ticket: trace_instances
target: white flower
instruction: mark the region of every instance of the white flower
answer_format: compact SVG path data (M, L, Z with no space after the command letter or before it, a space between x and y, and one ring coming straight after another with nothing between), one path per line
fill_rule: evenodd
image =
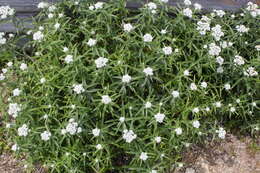
M197 28L196 28L199 32L201 35L205 35L206 33L206 31L210 31L210 21L205 21L201 19L201 20L197 22Z
M204 80L203 83L202 81L200 86L203 88L207 88L207 84Z
M199 128L200 126L200 122L197 120L195 120L195 122L194 120L192 124L194 128Z
M219 138L224 139L225 139L226 131L222 128L218 128L220 129L215 131L218 133Z
M99 57L99 58L95 60L95 63L97 68L101 68L105 66L107 65L105 64L109 61L108 60L107 58Z
M177 128L176 127L175 132L177 135L181 135L182 133L182 128Z
M257 51L260 51L260 45L256 45L255 48Z
M13 90L13 96L19 96L21 92L21 90L17 88Z
M165 47L162 49L165 55L169 55L172 54L172 48L170 47Z
M44 27L43 26L39 26L39 30L42 31L44 30Z
M73 56L71 55L67 55L64 60L65 60L66 63L69 64L73 62Z
M17 103L10 103L9 105L8 114L12 116L14 118L16 118L18 114L21 110L20 104L19 106Z
M92 130L92 135L93 133L94 137L96 137L100 135L100 129L96 128Z
M125 83L129 83L131 80L132 79L131 76L130 76L127 74L122 77L122 82Z
M37 7L40 8L47 8L49 5L49 3L45 2L40 2Z
M164 3L168 3L169 0L159 0Z
M133 30L135 28L129 23L127 23L123 25L123 29L125 32L129 32Z
M49 117L48 114L46 114L42 117L45 119L47 119Z
M231 107L230 109L230 113L231 111L232 113L236 111L235 107Z
M184 76L189 76L190 74L189 70L186 70L183 72Z
M15 145L12 145L11 149L12 151L16 151L19 150L19 146L17 144L13 144Z
M90 5L89 8L89 10L94 10L96 8L92 5Z
M8 67L12 67L13 66L13 62L8 62L7 65Z
M97 150L101 150L103 148L101 144L97 144L96 147Z
M26 137L28 134L28 130L29 132L28 126L25 124L22 125L22 126L18 128L18 136L22 136Z
M119 120L122 124L125 120L125 117L120 117Z
M40 83L45 83L46 81L46 79L45 78L41 78L40 81Z
M11 124L9 123L7 123L6 126L7 129L11 127Z
M59 13L58 16L60 18L61 18L65 15L63 13Z
M14 15L15 11L14 9L9 7L10 6L0 6L0 19L4 19L8 17L9 16L10 16Z
M63 52L68 52L69 49L67 47L63 47Z
M189 8L187 8L183 10L183 15L188 17L192 18L192 10Z
M174 98L178 98L180 94L179 92L174 90L175 91L171 91L173 92L171 93Z
M231 89L231 85L228 83L224 85L225 90L230 90Z
M236 102L239 103L240 103L240 99L236 99Z
M41 31L37 31L37 32L33 34L33 40L37 41L41 41L44 37L43 33Z
M24 71L25 70L28 68L27 65L28 64L23 63L20 65L20 69Z
M223 73L224 71L223 67L221 66L220 65L217 69L217 73Z
M248 28L243 25L237 25L236 28L237 31L241 33L245 33L249 31L249 28Z
M1 73L0 76L0 81L4 80L5 78L4 74Z
M54 27L56 30L60 28L60 24L58 23L57 22L54 26Z
M157 171L155 170L151 170L151 172L149 173L157 173Z
M80 131L81 129L81 127L78 127L78 123L77 122L76 123L74 119L70 119L69 123L67 124L66 129L62 130L61 132L62 134L66 134L67 132L72 135L74 135Z
M87 43L88 46L93 47L95 44L96 46L97 40L90 38Z
M157 122L162 123L165 117L165 114L159 113L158 113L154 115L154 119L155 118Z
M143 37L143 41L146 42L152 42L153 38L151 34L145 34Z
M191 111L194 113L198 113L199 111L199 109L200 108L196 107Z
M243 58L244 57L242 57L238 55L236 55L234 61L235 65L244 65L245 63L245 62Z
M142 152L140 156L140 159L144 161L145 161L149 158L148 157L147 153L143 152Z
M153 74L153 69L149 67L146 68L142 71L144 72L146 76L152 76Z
M112 102L112 100L108 95L104 95L100 97L102 97L102 103L104 104L108 104Z
M215 105L218 109L219 108L222 106L222 103L220 102L216 102Z
M221 29L221 26L219 25L217 25L210 30L212 30L212 34L211 35L216 39L214 40L219 41L222 36L224 36L224 34Z
M221 50L221 48L214 43L211 43L209 46L209 55L218 56L220 54Z
M147 6L149 10L153 10L157 9L157 5L155 3L151 2L147 4L146 3L146 8Z
M166 34L167 32L167 30L165 29L163 29L159 32L162 34Z
M61 129L61 134L64 135L68 132L67 131L66 129Z
M244 75L247 76L257 76L258 74L258 73L255 69L254 67L249 67L248 69L244 71Z
M131 143L135 138L136 140L137 135L131 130L124 130L123 133L123 138L127 143Z
M77 93L78 94L80 94L86 90L83 88L83 84L74 84L73 87L73 91Z
M160 136L156 136L158 137L154 137L156 138L154 139L156 143L160 143L161 141L161 137Z
M95 9L99 9L103 8L103 4L105 3L102 2L96 2L98 3L94 4Z
M216 61L219 65L223 65L224 61L224 59L220 56L219 55L216 59Z
M226 14L225 11L221 10L213 10L217 16L221 17L221 18Z
M188 6L191 5L191 1L189 0L184 0L184 4Z
M198 3L194 3L194 6L195 10L199 10L198 11L202 9L202 6Z
M190 85L190 89L193 90L197 90L197 87L195 83L191 83Z
M152 106L151 102L146 102L145 104L145 108L151 108Z
M45 141L48 141L50 139L51 135L51 133L47 131L43 131L45 132L41 133L41 139Z
M58 8L54 5L50 5L52 6L49 6L48 11L53 12Z

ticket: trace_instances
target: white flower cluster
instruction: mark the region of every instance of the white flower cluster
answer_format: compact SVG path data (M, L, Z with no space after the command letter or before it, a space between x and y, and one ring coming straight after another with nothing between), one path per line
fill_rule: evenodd
M168 46L167 46L162 49L162 50L165 55L169 55L172 54L172 48Z
M112 102L112 100L108 95L104 95L100 97L102 97L102 100L101 100L103 104L108 104Z
M226 134L226 130L225 132L224 128L220 127L217 131L216 129L216 133L218 133L218 137L222 139L225 139Z
M78 94L80 94L84 92L86 90L83 88L83 84L74 84L73 87L73 91Z
M152 76L153 74L153 69L149 67L146 68L142 71L144 72L146 76Z
M0 33L0 45L2 45L6 43L7 39L5 38L4 37L5 33L1 32Z
M248 2L246 10L248 10L253 18L254 17L260 16L260 8L259 10L258 5L251 2Z
M95 60L96 67L99 68L105 67L108 61L108 59L103 57L99 57L99 58Z
M96 46L97 40L90 38L87 43L88 46L93 47L95 44Z
M80 127L79 126L77 122L75 122L75 121L72 117L69 121L69 122L66 127L66 128L61 130L62 134L70 133L68 134L73 135L77 134L75 133L80 133L82 132L82 128Z
M236 55L234 61L235 65L244 65L245 63L244 58L238 55Z
M49 7L50 4L47 2L40 2L37 7L41 9L43 9Z
M12 116L14 118L15 118L19 115L18 114L21 110L21 105L20 105L16 103L10 103L9 105L8 114Z
M221 47L220 47L214 43L210 43L212 44L209 44L209 55L216 56L218 56L219 55L221 51Z
M66 64L69 64L73 62L73 56L71 55L67 55L64 60Z
M26 137L28 134L28 130L29 132L28 126L25 124L22 125L22 126L18 128L18 136L22 136Z
M104 2L98 2L93 5L89 6L89 10L95 10L102 9L104 4Z
M45 132L41 133L41 139L44 141L48 141L50 139L51 135L52 134L48 131L43 131Z
M189 8L185 8L183 11L183 15L188 17L191 18L192 18L192 14L193 14L191 9Z
M237 25L236 28L237 31L241 33L247 33L249 30L250 29L243 25Z
M258 74L258 73L255 69L254 67L250 67L244 71L244 75L247 76L251 76L251 77L259 75Z
M127 24L123 24L123 29L125 32L129 32L133 30L135 28L129 23L125 23Z
M221 18L226 14L225 11L221 10L213 10L215 15L221 17Z
M146 4L145 7L150 10L152 14L155 14L156 13L157 5L155 3L151 2L150 2Z
M10 6L0 6L0 17L1 19L5 19L9 16L10 16L14 15L15 11L12 7L11 9Z
M147 35L146 33L143 37L143 41L146 42L152 42L153 38L152 35L147 33Z
M145 161L149 158L148 157L147 153L143 152L142 152L139 158L144 161Z
M122 77L122 82L125 83L129 83L131 80L132 79L131 76L130 76L127 74Z
M137 138L137 135L131 130L124 130L123 133L123 138L127 143L131 143L133 140Z
M38 31L34 33L33 36L33 40L38 41L42 41L44 37L43 33L40 31Z
M210 25L211 19L210 19L206 16L202 16L202 19L201 17L200 21L197 22L197 29L201 35L205 35L207 31L210 31L211 27L210 29Z
M165 114L159 113L158 113L154 115L154 119L155 118L157 122L162 123L165 117Z
M216 39L214 40L219 41L222 36L224 36L224 33L222 31L221 26L217 24L214 28L213 26L211 30L212 30L212 36Z

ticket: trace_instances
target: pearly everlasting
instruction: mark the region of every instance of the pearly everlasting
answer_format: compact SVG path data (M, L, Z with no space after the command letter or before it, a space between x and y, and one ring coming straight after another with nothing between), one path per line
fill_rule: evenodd
M208 84L207 86L207 82L203 81L204 82L201 82L200 86L203 88L207 88Z
M188 6L192 4L190 0L184 0L184 4Z
M237 25L236 28L237 31L241 33L247 33L249 30L249 28L248 28L243 25Z
M29 132L28 126L25 124L22 125L22 126L18 128L18 136L22 136L26 137L28 134L28 130Z
M222 31L221 26L217 24L214 28L213 26L211 30L212 31L211 35L213 36L216 41L219 41L222 36L223 38L224 34Z
M98 150L104 149L103 148L101 144L97 144L96 147L97 151Z
M178 98L180 94L178 91L174 90L175 91L171 91L173 92L171 93L173 97L174 98Z
M96 137L100 135L100 129L96 128L92 130L92 133L94 137Z
M16 151L19 150L19 146L17 144L13 144L15 145L12 145L11 149L12 151Z
M80 94L84 92L86 90L83 88L83 84L74 84L73 86L73 90L76 94Z
M104 3L102 2L96 2L98 3L94 4L95 9L99 9L103 8Z
M40 2L37 7L41 9L46 8L49 6L49 3L45 2Z
M182 133L182 128L177 128L176 127L175 132L177 135L181 135Z
M219 57L216 57L216 61L220 66L223 65L224 61L224 60L221 56L217 56Z
M194 107L196 108L193 108L192 112L194 113L198 113L200 111L198 107Z
M197 85L195 83L191 83L190 85L190 89L193 90L197 90Z
M14 15L15 11L12 7L11 9L10 6L0 6L0 19L5 19L9 16L10 16Z
M222 103L220 102L216 102L214 103L217 108L218 108L222 107Z
M59 23L55 23L54 27L56 30L60 28L60 24Z
M214 43L210 43L212 44L209 44L209 55L216 56L218 56L220 54L221 50L221 48Z
M234 64L237 65L244 65L245 63L244 58L238 55L236 55L234 60Z
M46 82L46 79L45 78L41 78L40 80L40 84L41 82L42 84Z
M165 55L168 55L172 54L172 48L168 46L169 47L164 47L162 50Z
M137 138L137 135L131 130L124 130L123 133L123 138L127 143L131 143L133 140Z
M69 64L73 62L73 56L71 55L67 55L64 60L66 64Z
M149 158L148 157L147 153L143 152L142 152L139 158L144 161L145 161Z
M92 47L96 45L97 41L97 40L90 38L87 43L88 46Z
M102 97L102 100L101 100L103 104L108 104L112 102L112 100L108 95L104 95L100 97Z
M195 128L199 128L200 126L200 122L197 120L196 120L192 122L193 127Z
M38 31L34 33L33 36L33 40L38 41L39 41L43 40L44 36L42 32L40 31Z
M145 34L143 37L143 41L146 42L152 42L153 38L151 34Z
M21 63L20 68L20 69L24 71L25 70L28 68L27 64L23 63Z
M106 65L108 61L108 59L103 57L99 57L99 58L95 60L96 67L98 68L102 68L102 67L106 66Z
M151 2L147 4L146 3L146 7L150 10L156 10L157 9L157 5L155 3Z
M213 10L217 16L221 17L221 18L226 14L225 11L221 10Z
M44 132L40 134L42 140L44 141L48 141L50 139L51 135L51 133L47 131L44 131Z
M222 127L217 130L215 131L218 133L218 137L222 139L225 139L226 132Z
M161 137L159 136L155 137L154 139L156 143L160 143L161 141Z
M152 106L151 102L146 102L145 105L146 110L147 108L151 108Z
M133 30L135 28L129 23L125 23L127 24L123 24L123 29L125 32L129 32Z
M259 75L258 74L258 73L255 69L254 67L250 67L244 71L244 75L247 76L251 76L251 77Z
M153 69L149 67L146 68L142 71L144 72L146 76L152 76L153 74Z
M165 114L159 113L158 113L154 115L154 117L158 123L162 123L165 117Z
M13 96L19 96L21 92L21 90L17 88L13 90Z
M198 11L202 9L202 8L201 4L197 3L194 3L194 6L195 10L199 10Z
M16 118L18 114L21 110L21 106L16 103L10 103L9 106L8 110L8 114L12 116L14 118Z
M231 85L228 83L224 85L225 90L230 90L231 89Z
M122 77L122 82L125 83L129 83L131 80L132 79L131 76L130 76L127 74Z
M191 18L192 18L192 10L189 8L187 8L183 10L183 15L188 17Z

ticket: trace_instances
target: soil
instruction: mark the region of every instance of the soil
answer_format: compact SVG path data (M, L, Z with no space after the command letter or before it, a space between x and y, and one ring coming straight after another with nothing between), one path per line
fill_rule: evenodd
M243 137L242 139L238 139L237 137L232 135L228 135L224 141L211 143L207 144L204 146L194 146L187 150L183 155L183 162L187 164L183 168L179 168L173 173L260 173L260 138L254 140L248 137Z

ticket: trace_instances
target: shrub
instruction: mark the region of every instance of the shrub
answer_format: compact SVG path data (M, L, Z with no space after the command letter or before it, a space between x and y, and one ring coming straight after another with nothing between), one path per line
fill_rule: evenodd
M259 12L251 3L243 13L232 13L216 10L210 14L201 15L198 6L181 8L169 7L162 3L149 3L136 11L126 10L124 1L115 1L107 3L97 3L64 1L56 5L42 3L38 6L43 9L36 21L34 30L28 32L33 41L26 44L24 48L32 48L31 56L25 53L16 57L6 73L2 74L5 78L0 82L5 83L10 92L7 104L2 104L6 126L5 130L13 149L18 154L26 153L31 164L39 161L47 167L50 172L166 172L179 165L181 151L190 144L204 141L209 137L225 138L226 129L246 129L255 134L260 124L259 116L260 80L258 72L260 67L259 50Z

